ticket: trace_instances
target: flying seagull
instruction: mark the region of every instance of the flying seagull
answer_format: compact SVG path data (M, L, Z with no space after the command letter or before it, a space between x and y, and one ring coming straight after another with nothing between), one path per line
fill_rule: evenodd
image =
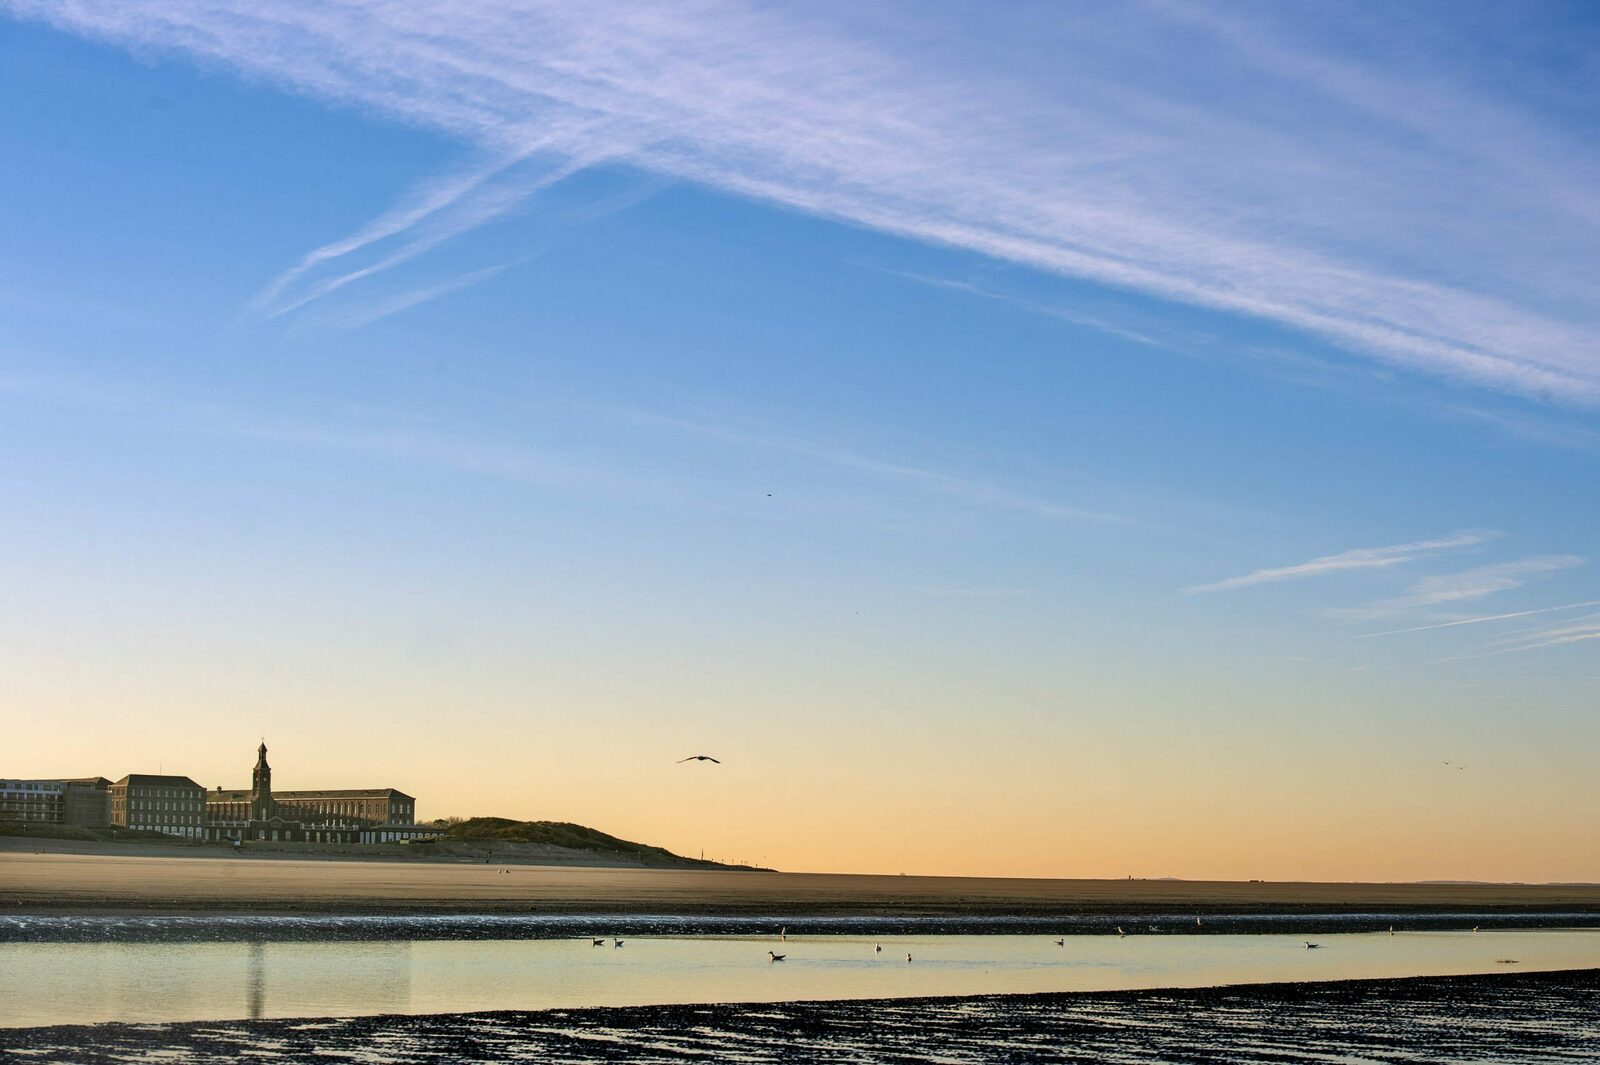
M708 761L717 764L721 764L720 760L704 754L700 754L677 760L679 764L690 761Z

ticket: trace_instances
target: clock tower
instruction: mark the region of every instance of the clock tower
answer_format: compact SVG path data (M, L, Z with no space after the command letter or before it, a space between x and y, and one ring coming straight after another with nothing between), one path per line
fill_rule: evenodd
M258 760L252 772L251 821L269 821L273 814L274 803L271 786L271 769L267 759L267 747L263 739L258 749Z

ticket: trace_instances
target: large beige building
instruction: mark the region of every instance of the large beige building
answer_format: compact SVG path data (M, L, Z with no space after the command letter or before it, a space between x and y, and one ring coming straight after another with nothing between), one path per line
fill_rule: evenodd
M204 788L186 776L131 774L110 785L110 811L112 824L135 830L150 831L183 838L200 840L206 837L206 805Z
M313 790L274 792L266 744L261 742L250 789L225 790L219 787L204 796L208 839L356 843L391 842L438 835L435 830L415 824L415 798L394 788Z

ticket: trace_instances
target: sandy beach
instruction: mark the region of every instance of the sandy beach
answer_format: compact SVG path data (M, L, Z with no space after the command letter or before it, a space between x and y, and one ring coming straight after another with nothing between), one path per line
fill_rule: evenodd
M0 851L0 914L146 913L591 914L943 916L1027 916L1145 914L1536 913L1600 913L1600 886L1460 884L1249 883L1158 880L1062 880L611 868L388 861L346 861L211 855L187 857L11 851Z

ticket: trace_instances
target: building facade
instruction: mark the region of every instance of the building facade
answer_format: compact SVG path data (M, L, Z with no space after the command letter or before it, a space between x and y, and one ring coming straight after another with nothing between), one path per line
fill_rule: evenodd
M244 840L332 843L377 843L434 837L438 830L415 824L415 798L392 788L274 792L265 742L260 744L249 790L225 790L220 787L206 793L206 837L213 840Z
M28 780L10 779L0 780L0 821L14 821L32 824L49 824L95 828L106 827L110 822L110 781L102 777L62 780Z
M203 787L185 776L130 774L109 786L111 823L134 830L150 831L187 839L206 839L206 794Z
M66 786L63 796L62 823L68 826L95 828L103 828L110 825L110 789L113 782L103 777L69 779L62 781Z
M65 782L57 780L2 779L0 783L0 820L22 822L28 824L61 824Z

